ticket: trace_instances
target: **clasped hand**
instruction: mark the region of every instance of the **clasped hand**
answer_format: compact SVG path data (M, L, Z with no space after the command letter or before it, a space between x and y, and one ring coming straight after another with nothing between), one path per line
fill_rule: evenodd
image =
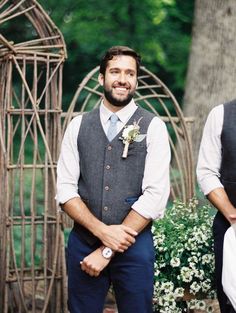
M113 251L122 253L130 247L135 241L135 237L139 234L131 228L127 226L120 224L122 225L104 225L104 227L99 235L99 238L105 246L110 247ZM101 248L98 248L86 257L81 262L81 269L91 276L97 277L105 267L109 264L110 260L103 257L102 255Z
M97 277L105 267L109 264L110 260L111 259L105 259L102 255L101 250L102 249L98 248L87 256L87 257L84 258L82 262L80 262L81 266L81 269L91 276Z
M126 250L133 244L135 243L135 238L138 234L138 233L128 226L121 224L119 225L106 225L103 229L99 238L102 242L104 245L109 247L114 251L123 253Z

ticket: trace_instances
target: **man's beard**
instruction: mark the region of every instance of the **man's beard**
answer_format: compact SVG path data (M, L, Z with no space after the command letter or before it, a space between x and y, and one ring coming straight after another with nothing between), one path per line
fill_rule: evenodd
M112 90L107 90L105 87L104 90L104 95L108 102L114 106L119 107L123 107L127 105L132 99L133 98L134 92L132 93L130 92L127 96L127 97L121 100L120 100L116 98L112 95Z

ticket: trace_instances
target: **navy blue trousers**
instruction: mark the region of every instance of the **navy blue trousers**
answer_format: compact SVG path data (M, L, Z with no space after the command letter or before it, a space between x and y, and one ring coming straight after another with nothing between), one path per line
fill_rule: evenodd
M136 242L128 250L123 253L116 253L106 268L102 271L98 277L91 277L86 273L81 270L80 261L98 247L96 246L92 247L82 240L76 232L72 230L69 236L67 254L68 286L68 308L71 313L102 313L106 296L110 286L112 284L115 294L117 306L120 313L152 313L153 282L154 274L154 259L155 255L152 236L150 228L140 233L136 238Z
M214 219L213 228L214 245L215 261L216 286L217 288L217 297L219 302L221 313L233 313L234 311L232 307L229 303L228 299L223 290L222 281L222 276L223 254L223 247L224 237L225 233L230 226L230 224L223 215L219 212L218 211Z

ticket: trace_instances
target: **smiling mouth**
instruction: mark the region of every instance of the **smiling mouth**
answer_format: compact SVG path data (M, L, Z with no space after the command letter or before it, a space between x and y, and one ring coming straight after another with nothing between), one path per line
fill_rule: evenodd
M125 87L115 87L114 86L115 90L120 91L125 91L129 89Z
M113 85L113 87L116 91L121 92L125 92L129 90L130 89L128 85L120 85L116 84L118 85Z
M122 97L127 96L129 92L129 89L124 87L115 87L114 90L114 95Z

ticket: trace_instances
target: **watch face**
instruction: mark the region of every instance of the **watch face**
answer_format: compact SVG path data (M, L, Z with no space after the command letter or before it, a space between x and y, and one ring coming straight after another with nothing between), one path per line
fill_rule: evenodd
M108 259L109 258L112 256L112 250L110 248L106 247L102 250L102 253L103 257Z

